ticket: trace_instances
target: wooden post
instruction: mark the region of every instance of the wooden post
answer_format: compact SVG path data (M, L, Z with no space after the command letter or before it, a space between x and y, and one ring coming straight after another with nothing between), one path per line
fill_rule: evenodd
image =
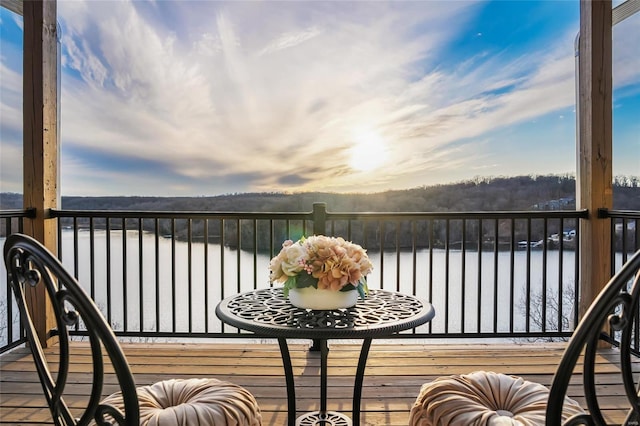
M313 233L316 235L326 234L326 217L327 207L326 203L319 202L315 202L313 205Z
M581 317L611 276L611 248L610 219L598 218L598 208L611 209L613 204L612 173L612 4L610 0L585 1L580 0L580 25L578 83L578 120L577 209L589 209L589 219L580 221L580 284L581 294L579 310Z
M58 169L57 74L58 70L57 39L57 4L55 0L35 0L24 2L23 10L24 26L23 115L23 139L24 143L23 166L24 182L23 195L25 208L36 208L36 218L25 220L24 231L45 245L52 253L57 253L57 221L49 217L50 209L57 207L58 191ZM40 341L46 348L49 332L55 324L52 308L46 294L44 286L38 286L26 294Z

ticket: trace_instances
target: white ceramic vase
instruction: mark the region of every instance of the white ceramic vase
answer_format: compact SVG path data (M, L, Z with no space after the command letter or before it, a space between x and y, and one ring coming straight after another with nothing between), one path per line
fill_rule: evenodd
M289 299L292 305L303 309L322 310L329 310L347 308L355 306L358 299L358 291L354 289L350 291L335 291L323 289L317 289L313 287L306 287L302 288L294 288L289 290Z

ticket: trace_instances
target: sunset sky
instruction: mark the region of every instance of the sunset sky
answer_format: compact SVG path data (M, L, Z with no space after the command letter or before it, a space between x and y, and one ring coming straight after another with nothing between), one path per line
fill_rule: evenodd
M575 72L574 42L579 28L579 1L378 1L336 2L314 1L58 1L61 49L61 195L212 195L243 192L286 191L374 192L450 183L477 177L540 174L576 174ZM614 175L640 176L640 13L614 27ZM0 192L22 192L22 18L0 7Z

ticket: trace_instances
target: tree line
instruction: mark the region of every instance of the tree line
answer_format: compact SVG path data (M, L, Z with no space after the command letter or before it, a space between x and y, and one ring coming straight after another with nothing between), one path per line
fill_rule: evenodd
M321 192L287 193L282 192L229 194L212 196L175 197L123 196L62 196L61 208L67 210L129 210L152 211L208 211L251 212L299 212L310 211L314 202L326 202L332 212L361 212L365 211L382 212L448 212L495 211L575 209L576 182L574 176L568 175L533 175L510 177L483 177L456 183L426 186L403 190L393 190L375 193L331 193ZM619 176L613 181L613 209L640 211L640 178ZM0 210L23 208L21 194L11 193L0 193Z
M462 182L375 193L354 193L346 194L315 192L299 193L248 193L193 197L160 197L130 196L92 197L62 196L61 210L102 210L228 212L310 212L315 202L325 202L331 212L451 212L575 210L576 180L571 175L557 175L529 176L480 178ZM333 235L347 235L374 248L386 247L441 246L445 244L475 245L514 244L509 239L547 238L545 234L560 233L577 225L571 220L556 224L552 221L550 229L543 221L503 223L476 223L457 220L435 220L401 224L389 222L362 224L361 228L349 228L347 223L332 223ZM290 235L312 233L312 225L301 223L291 228L291 224L275 222L269 225L262 223L253 224L249 221L194 220L176 219L145 220L142 224L136 219L127 220L96 218L92 225L98 229L122 229L140 229L183 240L191 239L222 243L232 247L243 247L248 249L271 250ZM614 209L640 211L640 182L637 178L617 177L614 181ZM3 193L0 197L0 209L22 209L21 194ZM60 218L61 226L73 226L73 218ZM78 217L76 225L88 227L88 219ZM510 236L512 226L515 236Z

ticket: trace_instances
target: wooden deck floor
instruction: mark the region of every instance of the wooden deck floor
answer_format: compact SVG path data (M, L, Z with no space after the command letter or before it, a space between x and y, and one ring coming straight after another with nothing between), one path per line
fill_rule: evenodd
M518 375L549 386L563 348L563 344L509 345L459 345L373 344L368 361L362 399L362 425L406 425L410 408L423 383L441 375L464 373L482 369ZM286 389L278 346L270 341L266 344L218 343L176 344L123 344L138 385L142 385L169 378L182 377L215 377L242 385L254 394L263 412L264 425L281 426L286 424ZM0 424L50 424L50 416L28 350L22 347L0 357ZM330 341L328 409L349 413L359 345ZM290 347L296 377L297 403L299 412L318 410L319 388L319 354L307 350L308 345L298 344ZM613 350L602 350L598 365L600 390L606 395L601 401L610 422L621 423L626 412L617 364L610 362ZM71 406L77 406L88 391L91 380L87 344L80 343L74 346L74 353L80 354L73 363L69 389ZM570 395L585 405L578 372L570 389ZM116 391L113 375L108 375L105 394ZM54 347L46 351L55 354L58 348ZM640 363L635 365L640 372Z

